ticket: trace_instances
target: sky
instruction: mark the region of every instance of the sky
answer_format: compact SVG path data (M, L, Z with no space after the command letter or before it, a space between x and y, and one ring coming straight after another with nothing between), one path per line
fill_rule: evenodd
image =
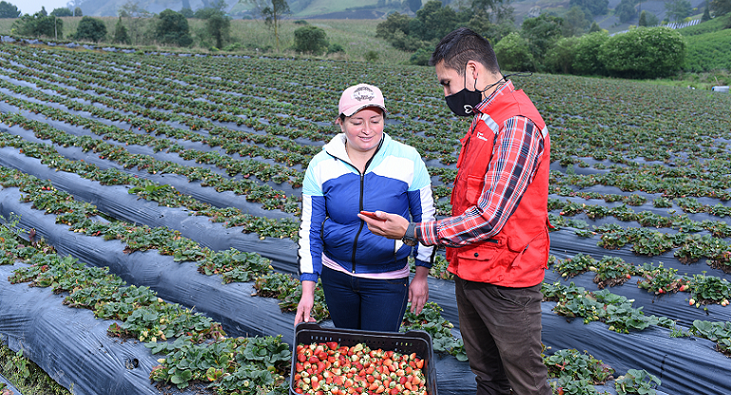
M69 0L3 0L16 6L22 14L32 14L36 12L40 11L42 6L45 6L46 11L50 13L55 8L65 7Z

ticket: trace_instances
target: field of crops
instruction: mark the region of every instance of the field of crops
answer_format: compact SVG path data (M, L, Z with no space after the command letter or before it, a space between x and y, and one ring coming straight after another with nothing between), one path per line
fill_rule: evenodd
M0 340L34 361L60 383L78 393L160 394L173 385L188 393L252 394L274 390L286 394L293 336L293 313L298 297L296 242L302 175L309 160L338 130L332 125L340 91L353 83L366 82L382 87L390 111L386 133L419 149L430 171L439 214L447 216L458 145L468 121L455 119L446 107L431 68L236 56L224 57L118 53L2 43L0 47L0 216ZM616 392L614 383L642 389L655 386L650 374L661 381L658 391L670 394L730 394L731 344L731 283L731 116L729 95L621 81L538 74L513 81L531 97L549 125L553 143L549 208L553 225L551 265L544 284L543 341L554 386L568 393ZM439 256L430 279L431 304L419 317L407 314L403 329L426 329L434 339L439 394L474 394L474 383L460 343L453 284ZM317 317L328 327L327 312L318 293Z

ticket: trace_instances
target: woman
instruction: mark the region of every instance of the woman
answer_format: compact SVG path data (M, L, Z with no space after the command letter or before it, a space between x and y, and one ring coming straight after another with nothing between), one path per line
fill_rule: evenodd
M412 248L402 242L372 235L358 215L361 211L374 212L378 210L397 214L417 222L433 220L434 209L429 174L416 149L391 139L384 131L386 110L382 93L376 86L360 84L348 88L342 93L339 103L339 116L336 121L342 132L336 136L309 163L303 185L303 205L299 241L300 279L302 283L302 293L294 324L311 321L310 313L313 306L315 285L320 276L331 319L336 327L377 331L398 331L410 300L412 312L418 314L428 299L427 275L433 258L432 248L419 245ZM413 252L417 272L409 285L408 257Z

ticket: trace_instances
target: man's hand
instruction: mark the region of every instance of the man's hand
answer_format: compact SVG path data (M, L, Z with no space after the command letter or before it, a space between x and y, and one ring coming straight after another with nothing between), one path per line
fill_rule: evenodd
M378 219L371 218L362 214L358 214L359 218L366 222L370 231L376 235L383 236L389 239L402 239L409 224L408 220L398 215L386 213L382 211L374 211Z

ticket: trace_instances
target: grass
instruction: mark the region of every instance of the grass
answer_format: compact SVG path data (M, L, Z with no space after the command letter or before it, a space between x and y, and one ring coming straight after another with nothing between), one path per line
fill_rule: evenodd
M687 53L684 68L685 70L698 72L702 71L719 70L731 70L731 29L722 30L685 37L687 45Z
M308 20L309 23L325 30L330 42L342 45L345 50L345 55L337 54L330 56L343 60L364 61L367 51L375 51L379 56L380 62L401 64L407 61L411 55L393 48L387 41L375 37L376 26L380 20ZM231 43L237 43L249 53L253 52L261 54L276 52L276 41L273 33L262 20L231 20ZM132 45L142 46L146 50L158 50L207 51L209 47L205 42L205 20L189 19L191 34L195 41L194 48L171 48L157 45L146 36L154 19L150 18L124 18L123 21L133 39ZM294 31L303 25L295 24L293 20L283 20L280 26L280 53L287 56L297 55L292 49L294 43ZM63 35L66 39L76 32L81 17L64 17ZM111 44L112 37L118 17L99 17L107 26L107 37L99 44ZM0 35L11 34L13 19L0 19Z
M58 384L47 374L34 363L28 359L22 356L22 353L17 353L13 351L5 345L0 342L0 373L20 391L23 395L69 395L73 393Z

